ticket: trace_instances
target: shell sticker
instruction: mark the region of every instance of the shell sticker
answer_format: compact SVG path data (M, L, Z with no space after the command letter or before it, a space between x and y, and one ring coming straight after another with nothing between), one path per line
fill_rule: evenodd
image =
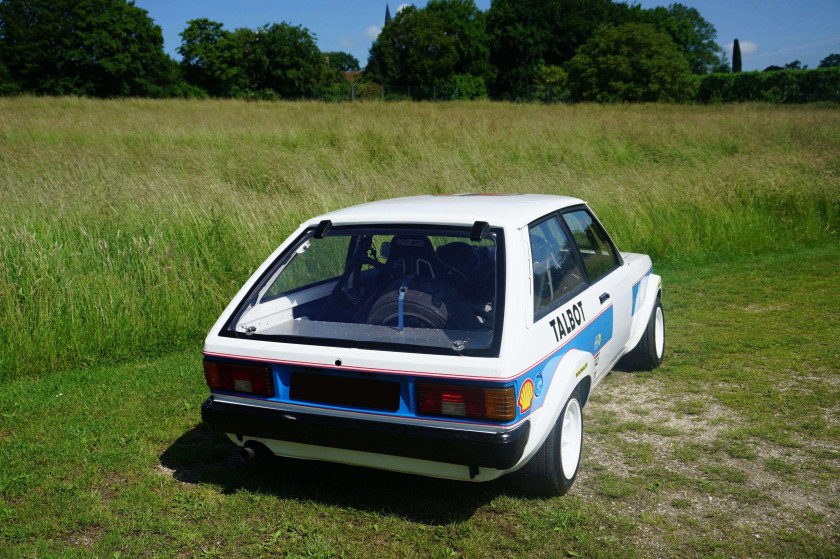
M518 405L522 414L530 409L534 396L534 385L532 379L527 379L521 386L518 399Z

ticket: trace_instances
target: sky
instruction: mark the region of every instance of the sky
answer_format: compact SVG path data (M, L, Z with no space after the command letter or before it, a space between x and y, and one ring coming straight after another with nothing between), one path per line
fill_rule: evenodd
M151 18L162 27L166 51L176 59L181 60L176 50L181 41L179 35L188 20L204 17L221 23L229 30L241 27L253 28L269 23L287 22L308 28L317 38L319 48L323 51L346 51L357 57L363 67L366 63L369 47L383 25L386 1L374 0L135 0L136 5L147 10ZM728 49L727 54L730 58L733 39L739 38L744 70L760 70L772 65L782 65L797 60L811 68L817 67L821 59L831 53L840 53L840 0L808 0L797 2L790 0L683 0L683 4L697 9L718 31L718 44ZM646 8L669 4L667 1L635 1ZM392 16L405 1L388 2ZM483 10L489 9L491 0L476 0L476 5ZM414 5L423 6L426 1L417 1Z

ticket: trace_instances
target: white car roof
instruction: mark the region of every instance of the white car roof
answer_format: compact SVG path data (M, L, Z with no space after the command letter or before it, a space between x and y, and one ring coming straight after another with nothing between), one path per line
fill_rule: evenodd
M573 197L530 194L459 194L455 195L428 195L390 199L367 203L338 210L308 220L305 225L312 226L323 220L330 220L334 225L411 223L445 225L471 225L477 221L486 221L492 226L499 226L507 228L518 228L552 211L573 205L584 204L582 200Z

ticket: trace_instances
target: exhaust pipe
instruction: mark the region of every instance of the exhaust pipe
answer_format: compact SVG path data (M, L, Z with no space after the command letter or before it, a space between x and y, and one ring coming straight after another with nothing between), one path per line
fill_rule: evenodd
M266 459L274 456L271 450L260 442L248 440L239 450L239 454L242 460L247 463L256 458L259 459Z
M249 446L242 446L239 451L239 455L243 462L250 462L256 455L254 449Z

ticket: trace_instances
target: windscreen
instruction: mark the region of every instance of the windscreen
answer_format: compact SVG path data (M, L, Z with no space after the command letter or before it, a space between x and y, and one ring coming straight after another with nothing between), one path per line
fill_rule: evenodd
M501 277L500 256L501 230L491 230L480 241L471 240L469 229L433 229L389 226L365 228L332 228L323 238L315 238L309 230L278 260L241 305L228 327L232 334L276 341L359 347L378 347L408 351L420 348L441 353L481 354L493 346Z

